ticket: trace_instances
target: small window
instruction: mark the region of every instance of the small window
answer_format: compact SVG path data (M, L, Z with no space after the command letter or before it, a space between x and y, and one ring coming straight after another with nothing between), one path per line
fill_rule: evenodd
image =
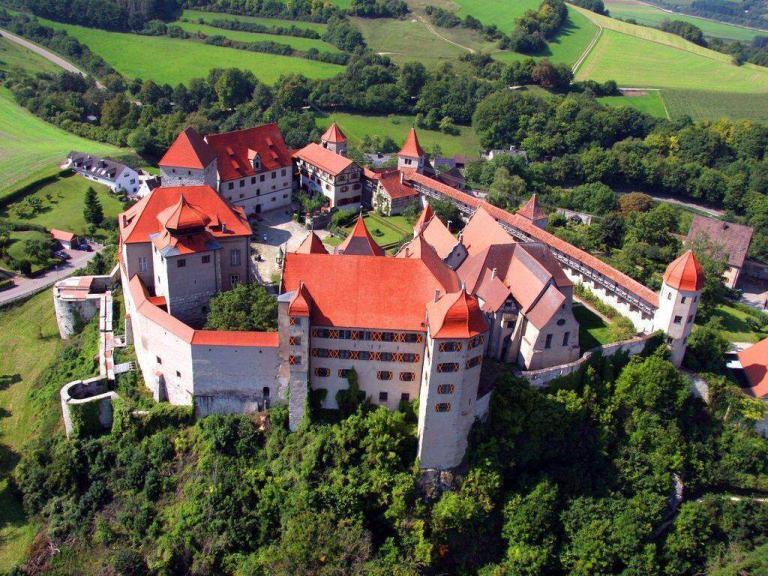
M239 185L241 188L245 186L245 179L241 179L239 182Z
M382 391L383 392L379 392L379 402L387 402L388 400L388 392Z
M138 261L139 267L139 271L142 272L146 272L148 269L148 261L147 257L139 257Z
M567 346L569 344L570 332L565 332L563 336L563 346Z
M463 344L460 342L452 342L440 342L439 346L438 348L440 352L457 352L462 350Z
M681 299L681 303L685 304L687 300L687 297L685 296L684 295Z
M271 174L271 178L274 179L275 179L277 175L275 170Z
M670 291L668 292L667 293L667 299L670 300L672 299L672 292Z
M439 403L435 405L435 411L439 413L443 413L448 412L451 410L451 404L449 403Z
M294 366L301 365L302 361L302 357L299 355L289 355L289 365Z
M261 174L263 175L260 175L259 180L260 182L264 182L265 180L265 175Z
M459 369L459 363L441 363L437 365L437 372L442 373L457 372Z
M437 393L442 395L446 395L453 394L456 387L452 384L441 384L443 385L438 385L437 389Z
M399 377L400 381L407 382L411 382L415 380L415 373L413 372L401 372Z
M556 321L557 326L563 326L566 322L567 321L563 318L561 318Z
M231 275L230 276L230 282L233 286L239 283L240 281L240 276L235 274Z
M409 402L410 400L410 394L408 393L401 393L401 396L400 401L403 402Z
M315 376L323 378L331 376L330 375L330 369L325 367L319 367L314 369Z
M228 190L232 190L234 187L234 182L229 182L228 185Z
M284 167L281 171L281 176L286 176L286 170Z
M242 192L240 195L239 193L239 198L242 199L244 198L244 194Z
M475 367L481 364L481 359L483 358L479 355L478 355L466 361L465 366L466 369L470 369Z
M338 372L338 377L343 378L348 378L351 371L350 369L339 369Z
M270 396L270 388L266 386L262 389L263 398L269 398Z
M177 260L177 267L180 268L185 267L186 265L186 260L184 259L181 259Z
M202 258L202 262L203 264L207 264L210 263L210 255L203 255Z
M256 182L256 177L254 176L255 177L251 177L251 184L255 184Z
M181 375L180 371L177 370L176 373L177 378L181 378Z
M230 252L230 264L233 266L239 266L241 263L241 251L238 249L232 249Z
M681 324L682 322L682 316L678 315L674 317L674 324Z
M694 300L693 298L694 303L696 303L698 299L698 296L694 296Z
M687 321L687 323L691 323L693 320L693 315L689 315Z
M385 381L392 380L393 374L391 371L378 371L377 374L377 379L383 381Z
M552 344L552 334L547 334L545 340L545 349L550 349Z
M161 365L162 363L162 359L158 356L156 356L156 360L157 364Z
M301 336L290 336L289 339L289 345L294 346L300 346L301 344Z

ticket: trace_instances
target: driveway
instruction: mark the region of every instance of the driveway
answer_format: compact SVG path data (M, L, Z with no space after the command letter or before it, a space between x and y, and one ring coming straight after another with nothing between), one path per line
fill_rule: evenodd
M768 285L765 283L756 283L745 279L740 281L739 286L743 291L741 295L740 302L762 311L768 312Z
M252 222L254 240L251 245L252 249L252 262L256 279L262 284L271 283L273 276L280 274L280 268L277 261L281 249L285 252L294 252L309 233L305 227L292 219L290 211L284 208L260 214L261 220ZM322 240L331 235L327 230L317 230L316 232ZM261 261L256 260L257 255L261 256Z
M31 295L50 287L57 281L72 275L76 270L84 267L103 247L92 243L92 252L77 250L63 250L69 255L70 259L45 273L33 278L26 278L18 275L14 277L15 287L0 292L0 307Z

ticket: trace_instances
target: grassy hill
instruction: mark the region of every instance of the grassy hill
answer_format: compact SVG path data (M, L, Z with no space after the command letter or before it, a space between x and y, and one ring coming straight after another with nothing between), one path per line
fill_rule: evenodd
M56 65L36 54L18 45L0 37L0 71L7 70L14 68L20 68L27 71L55 73L60 70Z
M58 170L58 166L72 149L117 158L132 156L129 150L85 139L71 134L43 121L16 104L10 92L4 88L0 88L0 165L0 200L11 191L24 184L54 173Z
M85 44L94 52L102 57L118 71L129 78L139 77L173 85L206 75L210 69L236 67L252 71L256 77L268 84L272 84L283 74L299 73L311 78L330 78L342 71L342 66L300 58L253 52L204 44L197 41L112 32L40 19L41 23L56 29L62 29ZM276 41L286 43L285 36L269 36Z
M630 24L576 8L603 29L601 37L578 70L576 78L580 80L591 79L599 81L616 80L620 86L640 88L659 88L672 117L687 114L700 119L727 116L739 118L747 117L758 120L768 120L768 69L748 64L736 67L729 56L695 45L677 36L654 29Z
M287 27L294 26L300 28L314 30L321 34L326 30L327 25L323 23L319 23L269 18L237 15L232 14L189 9L185 9L182 13L182 19L193 20L202 18L207 21L216 19L223 20L232 20L262 24L268 26L283 26Z
M731 40L737 40L749 43L756 35L768 35L768 31L760 31L753 29L678 13L672 13L655 6L646 3L641 0L603 0L612 17L624 19L633 19L640 24L651 26L658 26L666 20L676 20L688 22L700 28L706 36Z
M247 42L274 42L289 45L296 50L305 51L314 48L322 52L333 52L337 53L342 51L332 45L317 39L303 38L285 35L280 35L257 33L235 30L228 30L204 24L200 24L193 22L176 22L180 27L191 34L200 32L208 36L220 35L225 37L234 41Z

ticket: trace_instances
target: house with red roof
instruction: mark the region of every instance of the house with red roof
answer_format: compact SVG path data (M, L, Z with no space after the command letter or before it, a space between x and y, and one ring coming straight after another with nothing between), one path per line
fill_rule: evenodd
M332 123L321 137L320 142L321 146L333 152L342 156L347 156L347 138L335 121Z
M401 214L404 210L420 201L420 194L412 187L405 182L403 171L393 170L378 175L377 180L377 186L372 195L372 200L373 208L385 215L390 216Z
M164 186L207 185L213 188L230 203L242 207L248 215L290 206L292 199L293 176L291 154L277 125L273 123L245 129L203 137L190 126L181 132L159 163Z
M768 404L768 337L744 350L738 352L738 359L748 386L742 390L750 396L763 401ZM768 415L756 424L756 430L768 438Z
M687 247L694 248L703 240L712 258L725 260L727 265L724 277L724 284L730 288L736 287L748 253L753 233L753 228L743 225L729 222L698 215L694 215L685 242Z
M328 207L349 210L359 210L363 199L362 168L348 158L333 151L335 149L326 147L327 143L323 144L311 143L293 154L299 181L299 186L302 190L311 195L320 195L324 197Z

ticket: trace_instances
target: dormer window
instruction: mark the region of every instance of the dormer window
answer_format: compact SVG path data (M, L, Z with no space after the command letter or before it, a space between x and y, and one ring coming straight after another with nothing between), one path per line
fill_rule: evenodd
M248 155L251 162L252 166L255 171L260 171L262 168L262 164L261 159L259 153L253 150L249 150L249 154Z

